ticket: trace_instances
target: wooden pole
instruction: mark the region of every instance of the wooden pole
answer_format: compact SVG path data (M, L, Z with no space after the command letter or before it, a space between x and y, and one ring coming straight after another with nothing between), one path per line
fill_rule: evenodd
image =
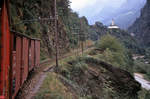
M56 51L56 66L57 68L59 64L58 63L58 36L57 25L58 19L57 6L57 2L58 1L54 0L54 4L55 16L55 35L56 33L55 37L56 43L55 47Z

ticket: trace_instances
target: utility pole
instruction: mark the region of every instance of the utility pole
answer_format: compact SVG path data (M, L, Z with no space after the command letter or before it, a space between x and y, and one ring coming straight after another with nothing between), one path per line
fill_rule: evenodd
M82 54L83 56L84 48L84 41L85 37L83 33L82 35L81 33L80 38L82 38L81 41L81 46Z
M84 34L83 27L81 19L80 20L80 25L81 31L79 35L81 40L81 46L82 54L83 56L84 47L84 43L83 42L85 38L84 39Z
M84 45L83 47L83 41L81 39L82 38L86 37L83 35L85 34L75 33L73 34L76 35L77 35L78 39L79 40L77 40L79 44L79 48L77 48L77 53L80 53L80 40L81 40L81 48L82 54L83 56L84 47L83 49Z
M54 7L55 17L54 15L55 19L54 17L55 21L55 38L56 42L55 40L56 44L55 46L56 52L56 66L57 68L59 64L58 63L58 34L57 27L58 19L57 6L57 2L58 1L54 0Z
M75 46L75 39L77 38L77 46L78 46L78 43L79 43L79 36L78 36L79 35L79 30L80 30L80 28L76 28L76 25L74 23L73 26L69 29L74 30L75 33L72 33L72 35L74 37L74 46ZM75 52L76 50L74 49L75 55L78 55L79 52L78 52L78 47L77 47L77 52ZM77 53L77 54L76 54Z

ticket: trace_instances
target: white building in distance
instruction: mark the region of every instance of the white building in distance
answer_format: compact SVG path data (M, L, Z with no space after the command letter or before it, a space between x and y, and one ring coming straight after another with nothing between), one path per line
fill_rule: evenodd
M134 33L130 33L130 34L133 38L135 35Z
M110 29L118 29L120 28L116 25L115 24L114 20L112 18L112 22L110 26L107 27Z

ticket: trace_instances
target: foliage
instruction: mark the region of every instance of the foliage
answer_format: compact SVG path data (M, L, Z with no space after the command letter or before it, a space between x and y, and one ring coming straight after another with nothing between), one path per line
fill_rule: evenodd
M150 99L150 91L148 91L144 89L142 89L138 94L138 99Z
M40 51L46 51L41 53L48 53L43 55L47 55L46 56L50 55L50 57L55 53L53 49L54 47L54 37L55 39L54 32L54 21L50 20L44 21L37 20L40 19L45 18L54 17L54 0L31 0L27 1L17 0L13 0L15 1L10 1L10 13L11 25L11 29L18 32L23 33L31 37L41 39L41 49L42 47L45 49ZM68 16L68 12L70 11L69 4L69 0L57 0L57 6L59 17L58 23L59 41L60 39L59 45L66 43L64 47L64 44L62 50L64 50L68 48L68 44L67 43L68 37L66 37L66 28L62 20L66 16ZM62 14L64 15L61 15L61 11L63 11ZM59 47L61 47L60 45Z
M97 48L102 48L100 49L104 50L108 49L114 52L119 52L123 53L124 52L124 48L120 42L116 37L110 35L110 34L106 34L108 35L105 35L101 37L99 42L97 46L99 47Z
M144 63L138 60L137 59L134 63L134 71L137 72L144 73L145 74L149 72L150 71L149 68L150 70L150 65Z
M145 96L145 99L150 99L150 92L147 92Z
M91 40L95 41L99 39L99 37L100 37L108 32L107 26L105 26L100 22L95 22L95 24L94 25L90 25L89 30L89 35Z
M150 47L148 48L146 48L146 58L150 59Z
M147 64L145 63L141 60L138 60L134 61L134 67L133 65L134 69L133 67L134 71L134 72L138 72L144 74L145 79L150 80L150 64Z
M122 66L125 66L126 64L124 58L125 57L124 54L123 54L116 52L112 52L111 50L107 49L106 49L103 54L100 54L99 57L100 59L106 61L106 62L114 65L115 66L120 66L118 67Z
M87 70L88 66L85 62L84 59L85 56L79 57L81 56L77 57L73 56L75 57L70 57L64 60L63 59L63 63L62 61L61 64L59 68L60 71L63 75L64 73L64 77L65 76L68 78L70 78L70 75L75 75L80 73L86 70Z
M129 53L127 49L123 46L117 38L109 34L102 36L98 42L97 44L97 48L102 49L100 50L104 50L105 51L101 54L97 56L100 58L100 59L105 61L115 66L117 66L123 69L125 69L131 72L132 72L132 65L133 65L131 53Z

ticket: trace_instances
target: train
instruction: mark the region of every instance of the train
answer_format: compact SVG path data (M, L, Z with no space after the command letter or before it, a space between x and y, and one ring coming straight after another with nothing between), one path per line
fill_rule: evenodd
M30 72L36 67L40 65L40 39L34 38L32 38L22 33L20 33L16 31L10 30L9 4L9 0L0 0L0 42L0 99L15 99L16 96L18 92L23 85L25 81L26 81L28 77Z

